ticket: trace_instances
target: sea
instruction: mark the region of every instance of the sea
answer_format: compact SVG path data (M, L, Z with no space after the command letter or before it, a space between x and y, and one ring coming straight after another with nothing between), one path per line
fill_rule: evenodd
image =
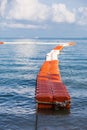
M1 41L5 42L5 44L0 45L0 130L87 130L87 38L36 38L32 39L14 38L0 38L0 42ZM49 52L56 46L63 43L70 42L75 42L76 44L75 46L65 47L62 51L58 59L59 59L59 66L63 83L65 84L70 94L71 98L71 107L69 111L63 110L39 110L37 109L37 105L35 100L35 96L36 78L41 66L45 60L45 55Z

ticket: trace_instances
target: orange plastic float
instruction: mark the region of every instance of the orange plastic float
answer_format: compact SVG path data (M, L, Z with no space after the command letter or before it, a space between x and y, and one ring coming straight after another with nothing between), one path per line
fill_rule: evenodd
M63 83L61 79L59 67L58 64L59 66L58 56L60 52L65 46L70 46L75 44L73 42L69 42L71 43L68 43L56 46L51 52L46 55L46 61L45 61L40 69L40 70L37 76L36 92L35 95L36 101L38 105L38 108L42 109L47 108L47 109L50 108L50 109L55 108L65 108L70 109L70 96L65 85Z
M0 42L0 44L4 44L4 42Z

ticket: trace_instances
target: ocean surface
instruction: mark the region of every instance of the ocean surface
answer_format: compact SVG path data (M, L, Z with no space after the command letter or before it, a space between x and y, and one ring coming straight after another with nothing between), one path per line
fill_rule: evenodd
M87 39L81 38L76 39L72 38L68 39L57 39L59 38L51 39L52 38L44 39L40 39L36 38L38 39L0 39L1 40L5 41L6 44L0 45L0 130L87 130ZM46 111L48 110L38 111L36 108L35 96L36 78L38 72L41 66L45 59L46 54L57 45L61 42L66 42L68 41L72 41L76 42L76 45L74 46L64 48L59 57L60 64L59 65L62 79L68 90L71 96L71 107L70 111Z

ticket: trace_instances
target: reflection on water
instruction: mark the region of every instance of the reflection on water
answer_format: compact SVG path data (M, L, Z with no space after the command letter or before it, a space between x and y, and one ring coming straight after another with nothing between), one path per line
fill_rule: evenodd
M61 110L57 110L45 109L37 109L38 116L39 114L44 115L66 115L70 114L70 110L66 109Z
M45 109L39 110L41 109L37 110L36 119L36 130L57 130L61 128L60 126L62 125L63 125L63 124L63 120L66 120L67 118L68 116L69 118L70 110L52 110L48 109L50 110L43 110ZM63 129L65 130L65 127L63 126L62 127L62 129L60 130L64 130Z
M15 46L15 50L16 54L17 54L22 57L30 57L36 54L36 49L35 45L29 44L31 45L25 44L26 45L22 44L17 44L19 45L13 45Z

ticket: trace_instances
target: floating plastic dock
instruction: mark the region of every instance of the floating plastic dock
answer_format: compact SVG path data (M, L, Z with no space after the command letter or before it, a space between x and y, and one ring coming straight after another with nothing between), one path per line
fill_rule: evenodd
M66 87L62 81L60 73L59 66L58 56L60 53L60 52L64 47L74 45L74 43L72 42L68 43L65 43L61 45L56 46L51 52L46 55L46 60L41 67L39 72L37 76L36 90L35 95L36 100L38 108L40 109L44 109L44 108L48 109L57 108L65 108L70 109L70 99L71 99L67 89Z

